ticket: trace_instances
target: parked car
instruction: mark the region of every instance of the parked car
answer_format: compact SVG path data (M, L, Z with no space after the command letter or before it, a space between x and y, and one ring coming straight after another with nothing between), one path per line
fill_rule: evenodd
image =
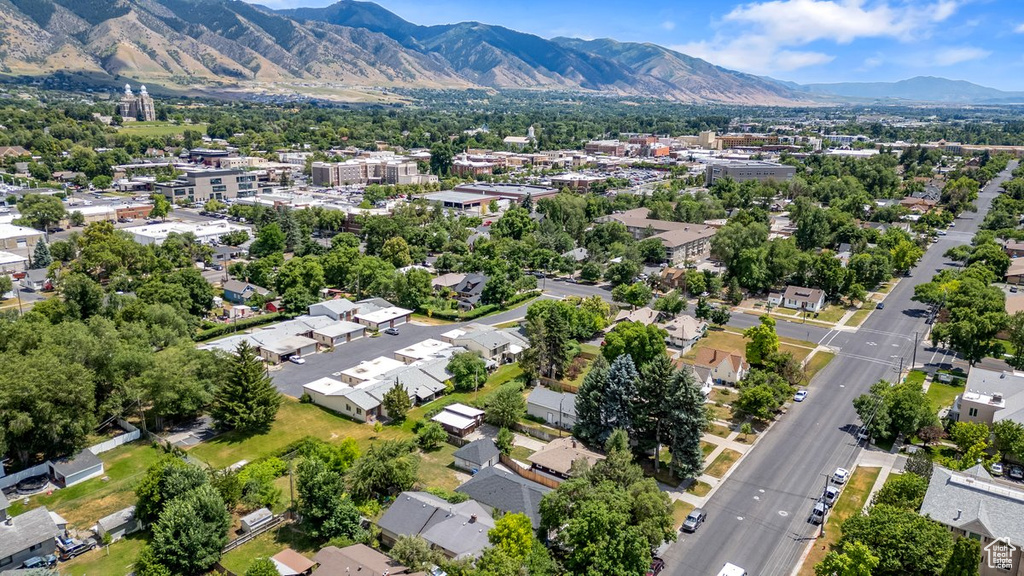
M662 572L665 568L665 564L664 560L658 557L654 557L648 570L646 574L648 576L656 576Z
M832 507L835 503L838 498L840 493L840 488L833 486L829 486L825 489L824 496L824 501L827 506Z
M1017 465L1012 465L1008 467L1008 475L1011 479L1020 480L1024 479L1024 467Z
M81 540L74 538L64 538L58 537L57 542L59 554L62 561L66 561L91 550L97 547L98 543L94 538L88 538Z
M1013 293L1017 293L1018 291L1018 287L1016 286L1012 286L1009 288L1009 292Z
M831 480L837 484L845 484L849 477L850 473L847 469L840 467L835 470Z
M884 309L884 304L883 302L879 302L876 306L876 309L880 310Z
M385 334L392 335L399 335L399 329L396 327L388 327L384 332Z
M1002 476L1004 471L1003 467L1001 463L995 462L990 467L990 473L994 476Z
M824 502L817 501L807 521L816 525L821 524L824 520L827 508Z
M305 359L298 355L294 355L290 357L289 356L289 361L293 363L298 364L300 365L305 363L306 361Z
M695 532L706 519L706 513L703 508L695 508L685 519L681 527L682 531L691 533Z
M52 567L56 564L58 559L55 555L49 554L50 555L32 557L28 559L22 564L22 568L26 569L47 568Z
M862 427L857 430L856 437L858 441L863 441L868 440L870 436L866 428Z
M801 402L806 398L808 394L806 390L800 390L798 391L797 391L794 397L794 401L797 402Z

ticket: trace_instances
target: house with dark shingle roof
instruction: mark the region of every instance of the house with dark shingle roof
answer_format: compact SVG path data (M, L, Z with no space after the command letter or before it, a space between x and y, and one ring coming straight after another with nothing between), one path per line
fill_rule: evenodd
M460 493L465 494L477 502L507 513L523 513L529 517L534 528L538 528L540 524L540 502L544 495L552 491L550 488L499 468L491 467L482 470L455 490Z
M474 474L498 463L500 453L493 440L486 438L482 438L469 443L457 450L454 454L454 463L455 467L470 472Z
M59 535L60 531L47 507L38 507L12 517L8 516L9 501L0 492L0 572L20 567L25 560L35 556L43 556L56 553L55 537Z
M88 479L102 475L104 471L104 466L102 461L88 449L84 449L73 457L69 457L49 462L51 476L56 484L66 488Z
M494 519L486 508L474 500L453 504L426 492L402 492L376 523L381 530L381 542L391 547L401 535L419 535L448 558L478 558L489 545L488 533L495 525Z
M243 304L255 295L265 296L269 294L270 290L248 282L232 279L223 283L224 299L230 302L238 304Z

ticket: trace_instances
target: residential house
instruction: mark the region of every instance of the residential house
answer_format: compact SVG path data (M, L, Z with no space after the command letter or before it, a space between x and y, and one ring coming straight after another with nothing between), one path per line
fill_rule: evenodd
M736 384L744 378L749 371L749 365L741 355L712 348L699 348L693 362L695 367L708 369L712 378L715 383L721 383Z
M251 283L233 279L223 282L224 299L230 302L238 304L243 304L255 295L259 295L265 297L270 294L270 290Z
M661 324L661 327L667 331L666 343L671 346L680 350L684 353L691 349L696 342L705 335L708 327L707 322L698 319L692 316L686 314L682 314L669 321Z
M956 399L950 411L950 417L957 421L980 422L991 426L1003 420L1009 420L1024 424L1024 373L992 370L975 366L969 373L964 391Z
M453 288L460 308L469 310L475 308L479 303L485 286L488 280L487 276L480 274L467 274L460 283Z
M528 515L535 530L540 527L540 502L544 495L552 491L552 489L536 482L529 480L500 468L490 467L483 469L456 489L457 492L467 495L473 500L496 510L507 513L520 513Z
M450 376L445 369L448 358L434 358L408 365L396 360L379 356L376 360L361 363L357 367L340 372L342 380L327 377L318 379L303 386L303 390L314 403L362 422L371 422L378 418L389 416L382 405L384 395L397 385L403 387L413 404L421 404L431 401L446 390L445 382Z
M130 506L105 517L99 520L96 525L96 531L98 536L104 539L108 533L112 541L116 541L125 536L141 529L142 525L141 521L135 516L135 506Z
M920 513L948 528L953 534L978 540L982 549L979 570L979 576L990 576L1021 575L1024 571L1022 564L1022 553L1024 542L1024 491L1012 484L995 482L981 464L961 472L952 471L937 465L933 467L930 481L920 509ZM1000 566L993 562L989 551L1000 547L1007 553L1004 557L1008 564Z
M566 252L561 255L563 258L570 259L575 262L581 262L587 260L589 257L589 251L584 247L580 247Z
M51 280L48 277L48 269L34 269L27 271L25 275L20 281L21 289L34 292L39 292L53 289Z
M498 464L500 453L494 441L489 438L481 438L465 445L454 452L454 464L456 468L475 474L484 469Z
M899 205L912 212L920 214L926 213L935 208L937 201L935 200L910 196L908 196L899 201Z
M682 370L688 370L693 376L696 383L700 386L701 392L705 397L708 397L713 388L714 380L712 376L712 372L710 368L703 366L697 366L681 362L677 362L676 367Z
M823 291L819 289L801 287L797 286L788 286L784 292L778 297L776 301L772 301L772 297L768 298L770 302L782 307L810 312L819 312L825 308L825 295Z
M1012 258L1018 258L1024 255L1024 241L1008 240L1003 246L1005 252Z
M364 336L365 332L365 326L352 322L343 320L320 329L313 330L311 334L312 338L318 342L321 347L326 348L333 348L360 338Z
M309 306L308 310L309 316L326 316L337 321L347 321L351 322L358 308L356 304L344 298L332 299L313 304Z
M499 329L486 325L473 323L444 333L440 335L442 341L479 353L483 358L496 364L516 361L525 349L529 348L529 342L515 329Z
M20 567L23 562L32 557L54 554L56 550L56 537L60 534L60 530L45 506L33 508L15 516L8 515L9 502L0 491L0 572Z
M323 548L314 555L313 562L318 565L312 575L319 576L413 576L407 567L403 566L382 553L363 544L355 544L342 548L328 546Z
M465 278L467 274L453 273L448 273L437 276L431 282L433 291L438 291L444 289L454 290Z
M660 313L646 306L633 310L620 310L615 318L614 323L625 322L638 322L646 326L653 324L657 321Z
M312 574L313 568L317 566L317 562L309 559L290 548L287 548L270 557L278 571L282 576L308 576Z
M1019 285L1024 283L1024 258L1013 258L1004 276L1005 282L1009 284Z
M573 462L581 459L592 465L604 459L603 455L588 449L580 442L570 436L551 441L540 450L531 455L528 459L534 471L562 480L568 479Z
M300 357L315 354L318 349L318 344L317 340L304 336L295 335L276 339L260 346L260 356L272 364L279 364L293 357Z
M550 426L570 431L574 426L576 421L576 413L575 409L576 395L568 392L556 392L538 385L532 390L527 399L527 414L542 419Z
M420 535L434 548L450 558L478 558L489 544L488 531L494 527L494 520L490 513L478 502L471 500L457 504L452 504L442 499L425 492L402 492L377 522L381 532L381 542L391 547L401 535Z
M452 344L434 339L426 339L414 345L394 351L394 358L406 364L412 364L416 362L436 357L445 353L454 347Z
M686 292L687 268L667 267L661 270L661 280L662 284L665 288L679 290L682 292Z
M380 298L371 298L357 302L358 309L354 317L355 321L373 330L380 330L395 327L408 322L413 311L394 306L389 302Z
M66 488L91 478L101 476L104 472L103 462L92 452L88 449L84 449L72 457L67 457L62 459L49 461L50 475L56 485Z
M484 411L460 403L456 403L445 407L445 408L430 420L437 422L449 433L462 438L477 429L483 422Z

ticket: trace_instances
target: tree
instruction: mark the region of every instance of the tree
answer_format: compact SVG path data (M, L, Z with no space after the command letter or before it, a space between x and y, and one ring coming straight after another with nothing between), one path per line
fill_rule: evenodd
M432 421L428 421L422 425L417 433L417 443L424 451L432 451L437 449L447 440L447 434L443 428L439 423Z
M218 423L245 433L259 432L267 430L275 419L281 403L281 396L274 386L255 350L248 342L243 342L236 348L235 355L231 359L227 377L215 396L211 414Z
M5 274L0 276L0 300L6 297L5 295L13 290L13 281L10 276Z
M211 486L206 484L170 501L153 527L151 545L158 561L175 573L191 574L204 572L220 559L222 549L227 542L231 519L218 492Z
M1019 459L1024 455L1024 425L1009 419L998 421L993 427L995 446L1001 452L1014 455Z
M279 572L275 563L269 557L258 557L249 565L244 574L244 576L279 576Z
M411 452L414 446L410 441L382 440L372 445L366 453L355 461L349 473L349 485L352 496L357 499L364 500L376 497L385 497L411 488L416 480L419 462L417 456Z
M871 436L875 438L890 439L901 433L908 437L924 426L932 425L937 418L931 409L931 405L920 386L912 381L891 385L884 380L872 385L868 394L863 394L854 400L854 407L862 421L866 425Z
M59 287L64 299L69 318L73 319L86 320L99 312L102 307L103 291L99 284L87 276L77 272L66 275L59 283Z
M708 318L710 322L718 326L724 326L731 320L731 313L727 308L719 307L712 310Z
M853 541L843 547L843 553L835 550L830 551L821 562L814 567L816 576L872 576L872 571L879 565L879 558L871 553L870 549L865 545L857 541Z
M991 432L986 424L978 422L963 421L959 421L952 424L950 431L950 439L964 452L975 446L981 444L983 448L987 448Z
M604 272L604 276L605 280L611 283L613 287L633 282L641 270L641 266L635 262L628 260L623 260L609 265Z
M621 284L613 289L612 294L614 300L627 303L634 307L634 308L644 306L649 303L652 297L652 289L646 284L641 282L637 282L630 285Z
M521 390L521 386L517 384L507 384L502 386L489 397L485 404L485 419L490 423L502 428L512 428L526 413L526 402Z
M875 495L872 502L873 505L882 504L902 508L916 512L920 509L930 480L912 473L890 475L881 488Z
M149 197L153 203L149 216L153 218L166 218L172 210L173 206L169 200L162 194L154 194Z
M382 405L386 414L395 422L401 422L405 420L407 412L412 406L408 393L404 386L398 383L397 378L395 384L382 398Z
M250 247L250 256L256 258L260 258L274 254L284 252L286 246L285 234L278 223L275 222L262 227L258 232L256 238Z
M1007 361L1015 368L1020 369L1024 369L1024 311L1018 311L1009 317L1007 328L1008 339L1014 349L1014 356Z
M136 501L136 515L142 522L150 524L158 520L167 504L176 498L207 483L208 479L201 469L173 455L166 455L149 467L144 477L135 488Z
M666 250L660 238L652 238L644 239L637 243L636 247L641 258L644 262L651 264L656 264L664 262L666 258Z
M507 274L502 271L497 270L488 277L481 294L481 301L485 304L494 304L502 308L507 301L515 295L515 288L509 280Z
M510 429L504 427L499 429L495 442L499 452L507 456L511 454L514 442L514 435Z
M475 390L487 381L486 363L478 353L469 351L453 354L445 369L452 374L452 382L456 391L468 391Z
M414 268L403 274L396 274L394 281L394 291L398 305L409 309L418 310L432 295L432 276L425 270Z
M488 533L488 539L491 545L502 549L511 556L515 558L524 558L529 555L536 542L531 521L527 515L522 513L509 513L504 515L495 522L495 526Z
M398 269L409 265L412 263L409 246L405 239L400 236L396 236L388 239L384 244L380 252L379 257L389 262Z
M695 317L700 320L709 320L714 310L705 297L701 296L698 300L694 313Z
M609 369L607 384L604 391L602 422L606 431L609 435L614 429L619 428L628 431L633 430L631 403L636 396L639 374L632 359L629 354L622 354L615 358Z
M573 431L575 436L588 443L598 442L606 433L603 418L603 407L604 391L607 386L609 371L609 365L603 356L599 356L594 361L589 372L585 376L577 392L575 405L576 419Z
M677 290L672 290L663 296L655 300L653 305L653 309L662 313L666 316L672 318L685 311L687 303L681 296Z
M33 269L46 269L52 264L53 260L47 242L41 239L36 244L33 253L32 262L30 268Z
M430 564L435 563L438 559L437 553L433 550L428 542L422 537L418 535L400 535L390 551L391 556L402 565L416 571L426 570Z
M879 557L879 564L872 574L887 575L932 576L941 572L952 551L952 536L947 529L930 519L921 516L913 511L882 504L871 507L867 515L854 515L843 523L841 529L840 549L853 542L860 542L867 546L873 555Z
M774 319L766 315L761 315L759 325L744 330L743 334L749 341L746 345L746 360L752 364L757 365L763 364L768 357L778 352L779 346L779 339L775 329L776 323Z
M981 556L981 545L979 541L969 537L960 537L955 540L950 557L942 571L941 576L978 576L979 572L979 559Z
M315 538L326 540L342 536L354 538L362 533L360 522L360 514L351 500L345 493L343 479L327 463L316 457L308 457L301 460L297 467L297 487L299 501L297 509L309 534Z
M665 354L667 348L665 343L666 331L654 325L645 325L639 322L620 322L606 335L602 348L602 353L609 362L613 362L616 358L627 353L635 362L641 365L660 355Z
M26 194L17 204L20 216L19 220L32 227L46 231L52 226L58 223L67 215L67 211L60 199L55 196L46 196L35 194Z
M431 172L440 178L446 176L451 172L452 162L454 154L452 150L451 146L448 142L440 141L433 144L430 149L430 166Z
M531 233L535 230L537 225L528 212L521 208L513 208L505 212L501 218L491 226L490 230L491 236L497 239L521 240L527 235Z
M137 576L174 576L170 570L159 561L154 552L152 546L147 544L143 546L142 550L137 557L133 566L134 572Z
M594 262L587 261L582 267L580 271L580 279L585 282L596 282L601 279L602 271L600 265Z
M698 477L703 471L704 454L701 448L701 437L709 422L709 418L704 396L691 370L679 370L674 373L666 402L669 406L666 419L666 427L669 433L667 441L672 458L669 467L676 477L685 479Z
M908 457L904 470L905 473L913 474L925 479L930 479L933 471L933 463L929 454L923 450L918 450Z

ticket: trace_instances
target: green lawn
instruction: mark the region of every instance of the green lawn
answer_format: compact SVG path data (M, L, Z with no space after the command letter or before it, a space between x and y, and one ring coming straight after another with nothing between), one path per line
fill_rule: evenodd
M747 341L741 333L728 330L709 329L706 335L698 341L690 351L683 355L683 358L692 358L696 356L698 348L714 348L739 354L745 356L746 345ZM780 337L780 351L791 353L797 361L802 361L816 345L806 341Z
M702 440L700 443L702 454L705 459L718 445L708 442Z
M821 351L815 353L808 362L805 368L805 374L803 384L806 385L810 383L813 378L819 371L823 369L835 358L835 354L830 352L819 352Z
M696 506L682 500L677 500L672 503L672 514L675 528L679 529L688 515Z
M873 301L864 303L859 310L854 313L850 319L846 322L846 326L858 327L863 323L872 311L876 308L877 304Z
M704 473L717 478L722 478L740 457L740 453L731 449L724 449L706 469Z
M709 493L711 489L710 485L704 482L698 481L694 481L686 490L686 492L693 494L699 497L705 496Z
M843 306L830 305L825 309L812 318L822 322L834 323L841 319L847 311L847 307Z
M905 380L908 383L913 383L922 387L927 377L927 373L917 370L911 370L906 377Z
M289 547L301 553L310 556L318 550L317 543L312 541L301 531L293 528L291 524L285 524L278 528L261 535L223 556L221 560L221 565L238 575L243 574L255 558L270 557Z
M732 420L735 415L731 407L725 406L708 405L709 416L713 419L728 422Z
M202 123L177 125L169 122L153 121L155 122L129 122L119 128L118 132L122 134L149 137L158 137L183 134L185 130L193 130L205 135L207 125Z
M254 461L277 452L288 445L306 436L312 436L330 442L339 442L348 437L354 438L364 450L375 439L411 438L409 431L387 425L380 434L375 433L372 426L347 419L314 404L304 404L290 398L284 398L276 419L269 433L257 435L247 435L229 432L197 446L189 450L189 455L199 459L216 468L222 468L242 460Z
M147 541L147 533L135 533L119 540L107 547L102 547L82 555L60 565L62 574L66 576L124 576L132 572L135 560Z
M401 426L404 431L411 432L416 421L422 419L426 413L454 403L475 404L484 399L498 387L514 380L522 377L523 373L518 364L505 364L490 374L487 380L477 391L461 392L455 392L445 395L434 401L414 408L408 412L405 423Z
M732 430L729 428L716 423L712 423L710 428L706 431L710 434L722 438L727 438L731 434Z
M534 453L534 451L522 446L518 446L514 445L511 450L510 456L514 459L523 462L527 462L529 457Z
M957 396L964 391L963 381L954 379L953 384L946 384L933 380L930 385L926 395L931 404L933 411L937 412L943 408L953 405Z
M843 489L837 502L829 514L825 526L825 538L814 545L804 563L801 567L798 576L814 576L814 566L821 561L835 542L839 540L841 533L840 527L844 521L856 514L860 513L867 501L868 496L880 472L880 468L872 468L858 467L854 472ZM806 512L809 514L811 506L809 504Z
M135 503L134 487L136 483L145 473L147 469L163 455L163 451L146 442L135 442L101 454L100 458L104 462L106 481L101 477L94 478L65 489L54 490L50 495L44 494L31 497L28 508L44 506L64 517L72 526L83 529L87 528L103 517ZM17 514L25 510L21 498L11 503L11 514Z
M454 467L454 453L458 448L446 442L438 450L422 453L421 456L418 476L420 484L424 487L436 487L453 490L462 483L456 476L456 471Z
M708 398L714 403L731 404L733 400L737 397L737 393L733 390L728 388L713 388Z

